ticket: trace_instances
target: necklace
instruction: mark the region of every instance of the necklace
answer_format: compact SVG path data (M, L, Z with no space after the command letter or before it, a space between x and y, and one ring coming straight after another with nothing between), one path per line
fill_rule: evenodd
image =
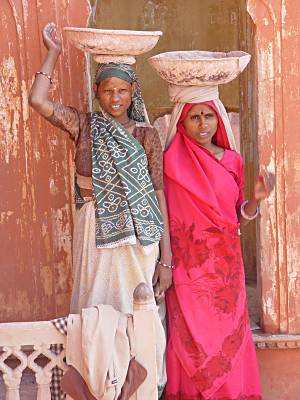
M126 127L126 126L130 125L132 121L131 120L129 117L128 121L127 121L121 124Z
M222 154L224 152L223 148L222 150L215 152L213 152L213 155L216 156Z
M215 158L220 161L222 160L220 159L222 159L225 152L225 150L223 149L219 151L218 151L214 153L214 152L212 153ZM221 158L218 157L222 156L221 157Z

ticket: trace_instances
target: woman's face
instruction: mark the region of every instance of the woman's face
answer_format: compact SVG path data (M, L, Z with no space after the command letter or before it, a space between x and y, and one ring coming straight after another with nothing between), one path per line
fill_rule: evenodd
M197 104L192 107L189 111L185 117L183 121L183 125L189 137L193 139L201 145L204 146L211 143L213 137L217 130L218 124L218 119L217 115L213 109L209 106L205 104Z
M96 88L96 95L102 108L121 123L128 121L127 111L131 104L132 100L133 90L134 90L133 85L121 79L114 77L113 77L102 80Z

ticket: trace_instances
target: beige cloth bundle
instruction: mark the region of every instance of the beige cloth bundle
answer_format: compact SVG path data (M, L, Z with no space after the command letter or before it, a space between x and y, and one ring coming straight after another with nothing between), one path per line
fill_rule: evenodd
M81 375L84 379L92 395L98 400L112 400L118 397L124 384L130 360L130 347L127 332L127 316L117 311L110 305L98 305L100 306L90 307L82 310L81 316L76 314L70 314L68 320L67 349L66 348L67 363L75 368Z

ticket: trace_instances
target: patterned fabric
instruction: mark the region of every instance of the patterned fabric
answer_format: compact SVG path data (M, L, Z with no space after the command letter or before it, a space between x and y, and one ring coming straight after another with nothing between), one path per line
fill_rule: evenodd
M63 375L63 370L56 366L52 370L51 388L50 386L51 394L51 400L66 400L66 394L61 390L60 383L61 379ZM51 321L52 323L59 332L64 335L67 335L67 317L61 317L63 318L58 318ZM54 344L49 348L52 352L58 355L63 351L63 344Z
M92 155L90 125L91 114L80 112L72 107L66 106L58 102L53 102L53 114L46 119L55 126L69 133L70 137L76 144L76 153L75 157L76 173L88 177L92 177ZM163 162L162 147L157 130L147 123L137 122L135 128L131 134L143 147L147 157L149 174L155 190L163 190Z
M247 309L244 270L238 231L239 225L237 212L243 199L243 162L240 156L234 151L226 149L221 160L216 159L207 149L201 146L187 134L180 117L175 137L165 154L164 165L165 189L170 221L170 233L173 257L176 267L173 273L173 285L167 292L168 329L167 362L167 378L166 399L194 398L205 399L241 399L262 398L254 346L251 335ZM213 109L218 117L218 128L214 137L219 147L228 147L225 126L214 102L204 102ZM183 111L188 112L184 106Z
M52 370L52 375L50 391L51 391L51 400L64 400L66 399L66 395L61 389L60 382L63 375L63 370L56 366ZM59 354L63 351L63 345L59 344L55 344L50 346L50 348L52 352L58 355Z
M131 82L134 82L136 85L136 89L133 94L132 103L128 110L128 114L129 118L139 122L144 122L148 119L145 111L145 107L140 87L139 81L135 72L131 66L127 64L118 64L110 63L108 64L99 64L96 72L95 79L96 84L100 83L101 73L102 75L105 71L114 69L118 71L124 72L129 75Z
M92 113L91 128L92 152L92 165L93 187L95 196L96 234L96 248L111 247L128 244L135 244L138 239L143 247L160 241L163 229L162 217L151 180L149 176L147 159L143 147L126 131L124 127L102 110L100 113Z
M52 323L61 334L66 335L67 335L67 321L68 321L67 317L61 317L63 318L58 318L51 321Z

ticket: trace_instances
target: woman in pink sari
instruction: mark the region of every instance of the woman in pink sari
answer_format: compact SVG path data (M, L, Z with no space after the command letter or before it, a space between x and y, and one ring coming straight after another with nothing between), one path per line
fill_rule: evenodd
M270 191L269 176L266 171L258 179L255 185L252 200L244 201L243 161L240 155L232 149L232 133L224 107L220 109L220 101L211 96L209 101L196 102L193 96L193 101L181 106L182 111L178 114L176 124L176 133L164 156L165 191L167 199L171 229L171 238L174 268L173 273L173 286L167 292L168 326L169 337L167 351L167 377L166 400L258 400L262 399L254 346L249 325L242 258L239 234L239 226L248 222L257 216L259 202L268 196Z

